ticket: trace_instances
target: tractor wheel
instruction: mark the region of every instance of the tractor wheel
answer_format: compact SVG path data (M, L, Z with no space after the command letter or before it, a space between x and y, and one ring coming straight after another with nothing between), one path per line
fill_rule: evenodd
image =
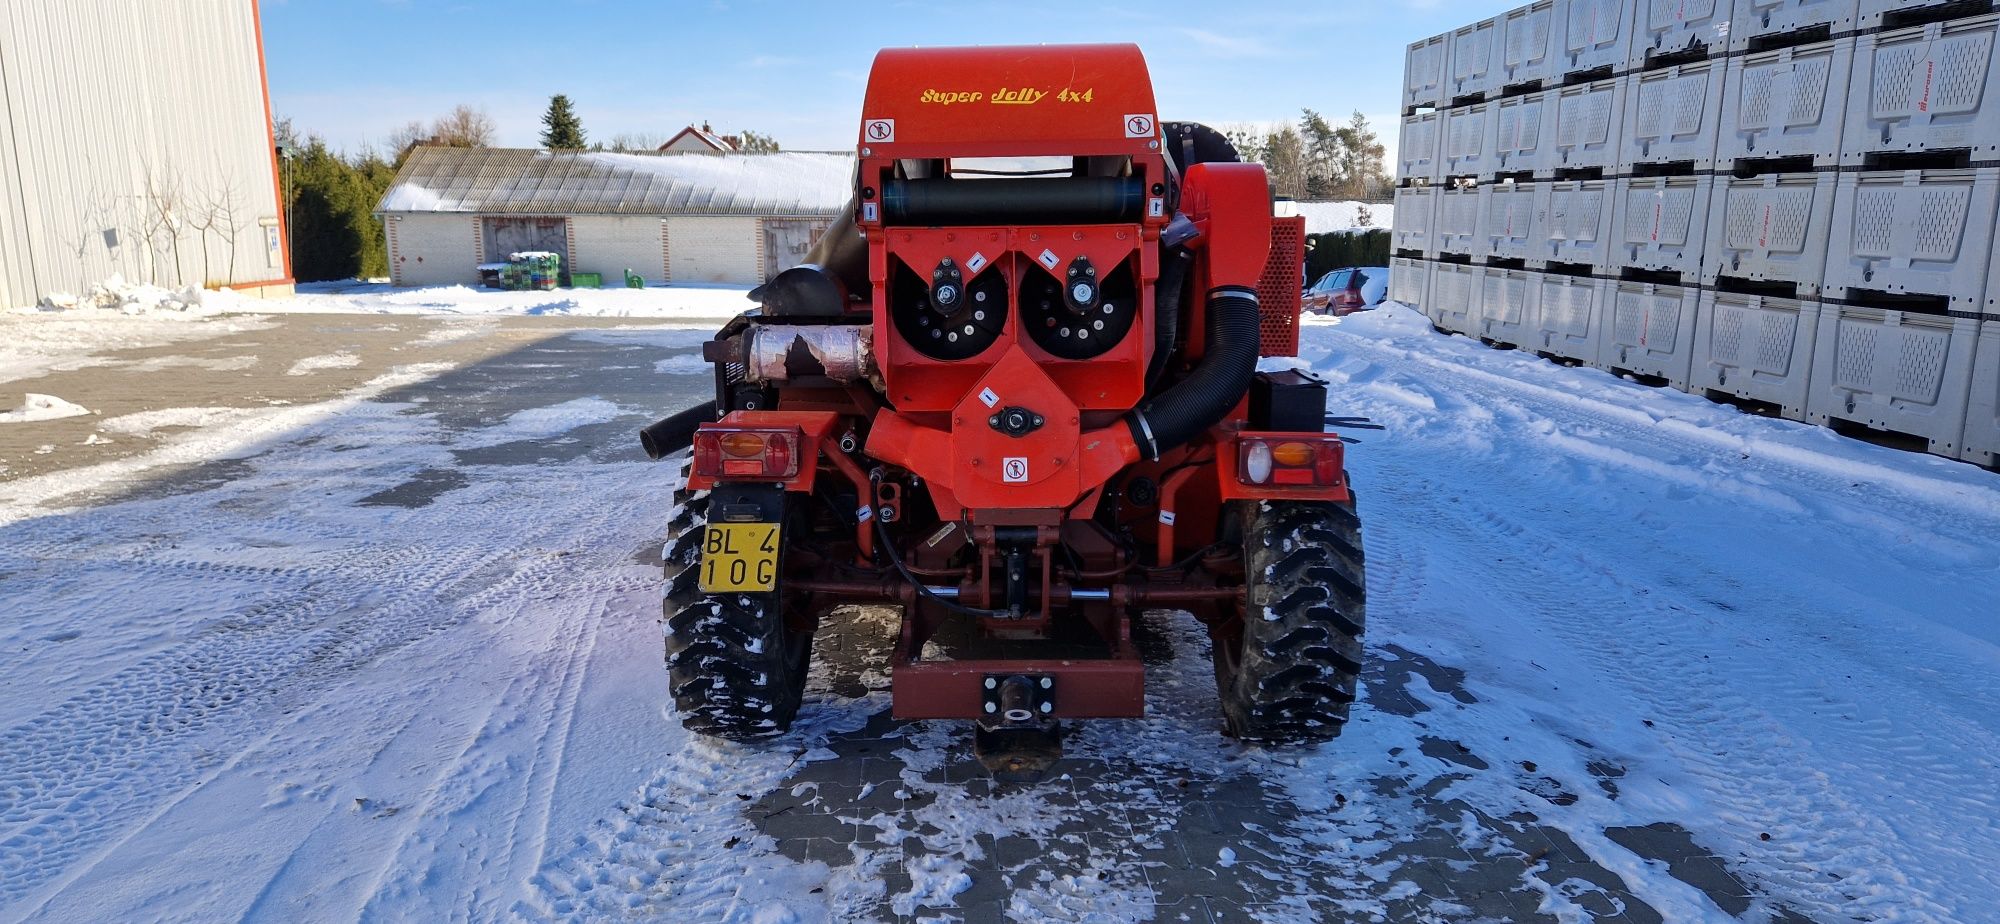
M663 558L668 585L663 605L666 657L672 694L683 725L695 733L734 740L748 740L779 735L788 730L801 705L812 641L810 627L788 625L788 616L802 611L807 602L785 594L782 562L777 588L767 593L704 593L699 586L699 567L709 499L706 492L688 492L675 515ZM799 517L789 515L783 519L790 530Z
M1339 735L1356 694L1362 658L1361 639L1365 624L1365 578L1360 523L1351 504L1276 501L1242 503L1238 510L1246 578L1242 617L1231 630L1215 637L1216 672L1229 733L1244 740L1277 743L1323 741Z

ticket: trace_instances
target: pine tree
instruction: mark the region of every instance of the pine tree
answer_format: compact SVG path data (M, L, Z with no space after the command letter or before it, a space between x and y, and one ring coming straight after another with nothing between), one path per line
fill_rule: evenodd
M542 145L549 150L581 150L587 147L586 134L567 95L557 94L552 97L547 111L542 119L545 129L541 136Z

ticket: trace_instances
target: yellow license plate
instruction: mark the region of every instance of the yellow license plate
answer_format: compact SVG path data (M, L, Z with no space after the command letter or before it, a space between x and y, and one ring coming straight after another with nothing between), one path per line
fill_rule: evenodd
M737 524L707 524L702 550L700 587L703 592L741 591L772 592L776 587L780 525L764 523Z

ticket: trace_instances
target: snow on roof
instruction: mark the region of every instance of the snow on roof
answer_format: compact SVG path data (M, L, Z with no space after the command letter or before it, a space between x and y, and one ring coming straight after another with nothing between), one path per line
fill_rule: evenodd
M834 153L708 154L584 152L557 152L529 149L420 147L412 152L378 206L378 212L443 212L500 214L745 215L835 215L845 207L852 188L854 165L852 155Z
M1375 229L1386 230L1392 228L1394 205L1385 203L1364 203L1356 201L1320 202L1302 202L1294 202L1296 213L1306 218L1306 234L1315 234L1345 231L1357 232Z

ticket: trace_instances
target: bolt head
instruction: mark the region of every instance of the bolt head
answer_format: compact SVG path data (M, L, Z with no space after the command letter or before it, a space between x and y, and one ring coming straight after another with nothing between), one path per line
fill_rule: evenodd
M1043 689L1051 689L1053 684L1052 678L1046 677L1040 678L1040 687Z
M985 689L991 690L997 688L997 679L990 677L984 679L984 685Z
M1052 703L1046 702L1040 703L1040 711L1045 714L1052 712Z
M997 704L990 702L984 703L984 712L991 713L997 712Z

